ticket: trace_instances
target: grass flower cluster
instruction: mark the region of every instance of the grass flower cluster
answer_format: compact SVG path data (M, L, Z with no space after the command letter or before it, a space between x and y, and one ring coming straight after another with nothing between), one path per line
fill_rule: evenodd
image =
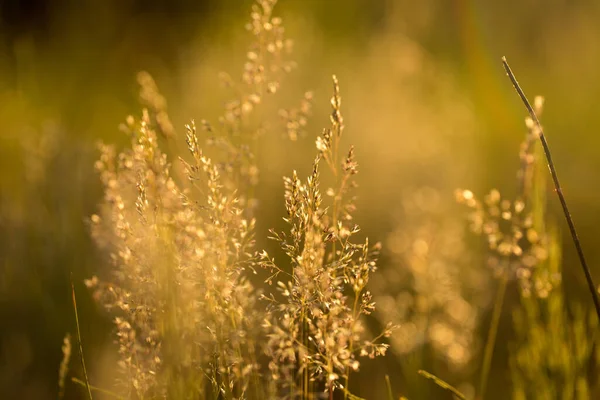
M176 140L176 133L166 111L166 104L151 77L143 72L139 77L145 108L140 118L129 117L123 129L130 138L130 147L118 153L112 146L100 145L101 156L96 165L105 189L101 213L91 216L92 233L98 244L107 250L115 270L107 277L86 280L96 299L113 313L120 359L120 395L130 398L307 398L315 392L342 389L345 397L351 396L348 387L350 373L359 369L358 357L384 355L388 346L378 340L391 333L391 324L376 339L364 340L361 316L370 314L375 306L367 287L370 274L375 271L379 247L350 240L360 229L352 222L353 203L349 197L357 167L352 147L342 159L338 152L344 126L340 108L341 99L338 82L334 77L331 124L317 140L318 153L311 176L303 184L296 174L285 180L285 201L290 233L272 233L290 259L291 271L286 272L264 251L256 252L253 188L259 178L254 155L258 135L265 132L265 125L250 117L265 95L277 92L277 75L292 65L281 60L288 43L284 38L280 19L272 16L273 1L257 1L248 28L257 39L248 53L242 79L244 90L238 98L227 103L217 128L203 120L201 126L208 139L203 141L193 121L184 128L188 155L179 155L178 168L172 165L162 147ZM299 108L280 112L290 138L296 140L310 110L311 95L307 93ZM262 293L248 278L260 266L273 272L269 282L283 274L290 280L277 280L278 293ZM324 206L318 169L324 159L335 178L336 186L326 191L332 206ZM218 149L215 161L203 153L204 145ZM271 373L265 374L260 367L266 362Z
M135 392L139 397L148 397L149 392L159 396L180 397L189 392L190 385L199 385L198 392L207 391L198 380L198 375L207 377L213 391L231 393L235 388L245 391L255 364L242 365L242 359L249 359L254 353L254 330L258 321L252 320L256 293L243 274L251 258L253 221L244 218L235 198L225 193L217 167L201 153L193 123L187 127L187 141L193 161L184 163L186 176L192 184L184 190L171 176L167 156L159 149L157 133L151 128L148 112L143 114L141 121L130 124L131 149L120 153L117 159L111 147L103 146L101 160L96 164L105 186L105 214L92 216L93 233L100 243L108 238L112 258L117 269L114 275L116 285L100 283L95 279L87 281L88 286L100 289L97 295L107 307L118 310L122 315L115 317L125 386L129 386L127 393ZM195 188L201 193L191 200Z
M353 221L354 204L346 199L354 185L353 176L358 172L353 147L341 161L338 152L344 126L340 109L341 103L338 81L334 76L334 94L332 98L331 127L315 140L318 151L311 174L304 183L295 172L285 179L286 222L290 225L289 232L272 232L272 238L280 243L292 265L292 273L286 272L265 252L261 253L261 265L273 273L268 282L283 276L289 279L276 281L283 301L270 296L274 318L266 323L269 336L270 369L274 380L293 392L306 397L314 381L323 382L330 398L337 387L347 393L350 372L358 370L360 365L357 356L375 357L386 353L388 345L376 341L380 338L389 336L393 328L391 324L376 339L364 340L361 316L371 314L375 307L371 293L367 290L370 274L375 271L380 245L370 246L368 239L361 243L353 240L359 228ZM320 168L323 159L334 178L335 186L327 189L324 197L321 191ZM298 370L304 379L298 383L296 378Z
M497 188L492 190L485 196L483 201L478 200L470 190L456 190L456 198L458 202L467 206L471 211L468 217L471 230L475 233L484 237L489 251L488 264L497 277L504 276L508 278L518 278L522 290L528 294L532 289L531 278L533 269L548 257L546 238L541 226L542 215L538 215L536 220L533 214L533 209L539 199L532 197L540 194L533 192L535 182L534 167L535 160L540 158L541 154L535 154L536 143L539 133L531 118L526 118L527 133L519 151L520 167L517 173L517 192L515 200L503 199ZM541 115L543 102L542 97L536 97L536 113Z

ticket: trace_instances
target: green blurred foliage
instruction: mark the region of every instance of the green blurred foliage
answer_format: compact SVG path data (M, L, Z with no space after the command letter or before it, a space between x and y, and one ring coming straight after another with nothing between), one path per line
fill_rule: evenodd
M278 9L295 43L299 68L286 83L286 103L295 104L306 90L315 90L315 108L306 138L290 144L273 137L265 140L258 197L262 199L258 227L259 233L278 224L283 213L281 176L294 169L308 170L307 156L327 115L331 73L336 73L341 81L349 143L355 143L361 167L358 220L372 239L385 241L388 234L406 220L398 203L418 185L435 187L444 202L452 203L452 191L456 186L512 191L525 113L502 70L499 57L506 55L528 95L541 94L547 98L544 123L557 166L589 263L599 277L600 247L594 245L600 223L600 192L592 188L600 176L599 138L593 133L600 120L595 106L600 89L600 3L595 1L537 0L495 2L468 0L439 1L377 0L281 0ZM110 375L99 372L110 367L110 323L90 299L80 280L106 267L106 261L90 241L86 219L94 212L101 197L100 183L93 171L95 141L125 143L117 128L127 115L139 110L135 75L140 69L152 73L168 101L172 119L178 130L190 119L217 116L226 95L217 84L217 73L223 69L236 77L241 71L246 41L243 29L251 0L101 1L5 1L0 4L0 266L0 393L6 398L41 399L56 397L62 338L73 326L68 273L73 273L79 295L86 357L94 360L90 372L99 386L110 387ZM415 364L414 371L401 374L397 360L366 367L361 385L373 385L383 394L385 372L392 377L393 391L433 396L439 393L416 378L416 369L434 364L426 351L406 357L403 366ZM489 399L508 397L508 342L515 335L508 310L503 314L489 390ZM589 304L571 243L565 237L563 249L564 299ZM549 213L562 224L559 208L549 189ZM81 398L77 387L68 387L66 398ZM442 378L460 384L465 376L451 376ZM517 297L514 292L506 307L515 305ZM366 397L376 389L360 387ZM74 374L78 374L76 363L71 363ZM476 377L476 366L469 373Z

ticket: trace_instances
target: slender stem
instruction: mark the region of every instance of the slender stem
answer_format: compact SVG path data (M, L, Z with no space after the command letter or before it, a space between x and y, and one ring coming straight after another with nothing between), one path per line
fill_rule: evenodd
M458 390L446 382L434 375L428 372L423 370L419 370L418 373L425 378L433 380L435 384L444 389L451 392L453 395L462 400L466 400L466 397Z
M118 394L105 389L100 388L89 384L89 388L94 391L108 395L117 399L124 400L126 400L126 398ZM73 382L83 386L87 387L87 382L85 382L75 377L71 377L72 383Z
M301 377L302 381L301 385L302 387L302 400L309 400L309 392L308 369L308 364L304 365L303 366L304 360L300 360L299 366L303 372ZM302 322L301 329L301 333L302 347L304 351L308 352L308 346L309 346L307 333L308 329L308 325L305 314L304 307L301 316Z
M71 272L70 284L71 282L72 295L72 299L74 310L76 326L77 334L77 338L79 347L80 359L82 367L85 383L87 390L89 399L91 400L93 399L90 386L85 363L84 359L83 348L81 338L80 327L77 308L75 291L73 281L72 274Z
M485 394L493 355L500 318L502 308L508 280L507 274L505 271L501 278L500 285L497 292L491 321L484 351L484 357L483 361L479 387L478 398L483 399Z
M352 317L353 319L351 330L353 333L355 326L355 324L359 316L357 313L360 295L360 291L356 291L354 297ZM348 399L349 389L349 376L351 372L350 368L348 365L345 369L345 383L344 400ZM349 350L350 354L354 354L355 349L354 348L354 341L351 336L349 346Z
M555 190L559 198L571 235L573 241L575 245L579 260L584 272L588 286L592 296L598 317L600 318L600 299L589 268L585 259L584 255L575 227L573 220L571 216L564 196L558 178L547 141L538 118L534 110L517 81L516 78L507 62L505 56L502 59L503 66L519 96L527 109L539 132L539 136L548 164L549 169L554 183Z
M389 375L385 375L385 379L386 383L388 400L393 400L393 394L390 380Z

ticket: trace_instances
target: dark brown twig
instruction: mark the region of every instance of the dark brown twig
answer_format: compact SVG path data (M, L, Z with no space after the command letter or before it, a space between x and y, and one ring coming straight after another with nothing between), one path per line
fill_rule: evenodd
M550 150L541 125L535 112L517 81L512 71L507 62L505 56L502 59L503 66L513 85L518 94L528 111L530 116L538 128L539 136L548 164L549 169L554 183L555 190L558 196L574 243L576 248L580 263L584 271L588 286L592 296L599 319L600 319L600 300L582 249L576 230L560 185L554 164L551 155Z

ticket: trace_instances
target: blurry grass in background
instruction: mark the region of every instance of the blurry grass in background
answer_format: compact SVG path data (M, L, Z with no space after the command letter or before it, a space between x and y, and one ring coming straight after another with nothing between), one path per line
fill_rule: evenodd
M289 0L277 6L294 41L297 70L283 80L282 108L297 108L308 89L314 92L312 116L296 143L270 138L260 143L257 225L259 248L275 249L261 238L269 227L282 228L281 176L296 167L304 177L311 171L306 157L313 152L314 138L327 123L331 73L336 73L343 84L346 143L356 145L360 170L356 217L369 237L384 242L380 271L385 283L374 281L372 290L383 306L393 297L399 305L415 304L423 315L434 306L419 299L432 291L465 307L456 325L414 321L404 325L417 331L394 358L365 367L360 385L376 382L382 391L384 373L391 375L394 391L409 394L432 390L415 375L418 368L430 369L452 383L477 382L480 352L489 318L490 293L482 256L460 232L460 217L452 201L455 187L471 187L478 193L496 187L511 196L523 113L500 67L499 56L508 55L518 67L528 92L543 92L548 100L544 121L590 264L597 270L600 254L593 242L600 222L598 193L590 189L600 170L596 155L598 140L591 132L600 123L594 106L600 86L597 73L600 6L595 2L480 2L461 0L449 2ZM0 392L11 398L55 398L63 335L73 329L67 271L72 270L82 294L81 280L106 268L91 241L85 219L95 212L101 197L100 181L93 172L95 141L126 143L116 127L139 107L135 78L140 69L151 72L168 101L173 125L179 132L190 118L213 118L220 114L229 93L219 88L218 71L239 75L247 43L243 28L251 1L189 2L89 2L84 6L64 0L50 4L39 0L35 18L11 1L2 3L0 78L0 256L1 370ZM509 286L492 368L487 398L506 398L510 381L523 386L506 371L526 371L515 354L507 357L508 342L528 342L517 311L514 332L509 310L518 300L518 293ZM101 354L111 354L108 322L83 294L80 312L88 359L97 360ZM562 246L564 301L567 311L573 301L588 305L570 244ZM96 382L110 388L111 378L102 374L116 362L108 355L108 362L92 363L91 372ZM553 197L549 196L549 215L557 215ZM77 399L80 393L71 386L65 394ZM408 300L406 288L422 293ZM522 313L535 314L525 300ZM561 341L577 335L566 330ZM277 115L277 106L264 112ZM457 370L453 360L464 360ZM360 388L368 398L371 388Z

